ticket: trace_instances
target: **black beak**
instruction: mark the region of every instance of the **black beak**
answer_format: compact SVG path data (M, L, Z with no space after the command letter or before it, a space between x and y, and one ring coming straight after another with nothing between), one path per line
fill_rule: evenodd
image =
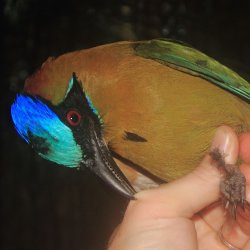
M125 176L121 171L113 159L107 146L103 138L100 138L95 131L94 124L92 124L90 131L90 135L93 153L94 153L94 157L86 160L82 163L88 167L105 182L110 185L123 195L130 199L134 198L135 191Z

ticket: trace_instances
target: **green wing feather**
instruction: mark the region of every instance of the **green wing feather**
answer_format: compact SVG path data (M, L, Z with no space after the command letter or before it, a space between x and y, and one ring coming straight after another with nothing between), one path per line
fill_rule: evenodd
M197 50L183 43L165 39L156 39L152 40L138 43L135 47L136 54L143 57L156 60L171 67L172 67L190 74L204 78L225 89L241 97L250 101L250 83L233 71L212 58Z

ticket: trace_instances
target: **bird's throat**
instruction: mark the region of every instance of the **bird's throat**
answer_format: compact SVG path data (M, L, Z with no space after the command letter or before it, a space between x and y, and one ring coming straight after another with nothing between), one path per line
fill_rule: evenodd
M147 176L141 173L133 168L127 164L116 158L114 158L114 160L120 169L129 181L133 187L137 192L143 190L152 188L157 187L159 186L159 182L158 182Z

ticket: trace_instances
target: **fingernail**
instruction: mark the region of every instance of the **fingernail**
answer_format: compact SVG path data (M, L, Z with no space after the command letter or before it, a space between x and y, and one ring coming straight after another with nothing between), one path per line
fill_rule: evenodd
M212 142L211 149L213 149L217 148L221 151L224 152L228 146L228 133L226 129L224 128L226 127L219 127L216 131Z
M234 131L229 127L225 126L221 126L216 130L214 138L211 145L211 150L215 149L215 148L219 149L219 151L225 155L225 160L229 163L230 163L232 159L231 159L232 157L234 161L235 156L235 152L238 152L238 140L236 135ZM231 156L232 152L234 154Z

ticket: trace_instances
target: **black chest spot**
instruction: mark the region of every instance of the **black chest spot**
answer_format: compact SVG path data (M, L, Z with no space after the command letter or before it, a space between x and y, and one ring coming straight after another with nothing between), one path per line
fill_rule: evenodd
M143 137L137 134L131 132L125 131L123 132L125 132L124 139L127 140L133 141L136 142L148 142L146 141L148 140Z

